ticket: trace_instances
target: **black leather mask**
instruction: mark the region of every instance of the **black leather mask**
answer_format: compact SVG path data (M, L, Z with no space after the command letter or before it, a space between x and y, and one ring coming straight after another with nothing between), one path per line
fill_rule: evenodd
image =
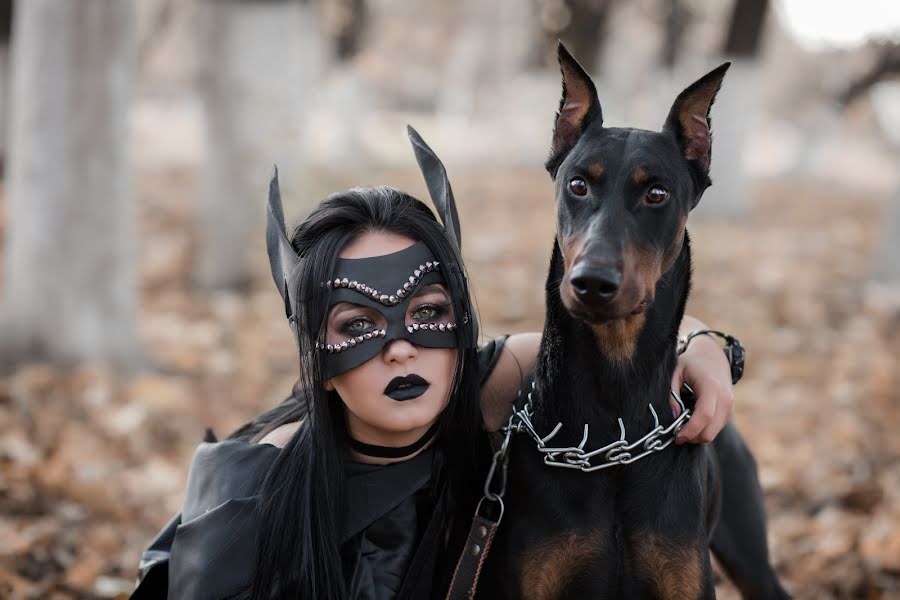
M349 302L377 310L387 322L386 327L365 332L333 344L317 344L317 349L328 353L325 363L328 378L332 377L362 364L379 354L391 340L405 339L417 345L432 348L456 348L458 344L456 332L456 320L438 319L428 323L407 322L407 313L411 302L416 294L431 284L444 283L441 266L424 243L418 242L408 248L388 255L356 259L339 258L335 265L334 278L325 285L331 288L330 307L342 302Z
M327 353L325 363L328 378L360 365L378 355L390 340L405 339L420 346L439 348L474 347L477 340L477 324L470 302L465 302L465 315L455 315L456 322L406 323L406 314L410 300L416 292L433 283L445 283L451 278L458 282L455 289L464 289L460 248L461 236L453 194L443 164L416 132L409 126L408 131L416 157L433 201L455 252L450 265L436 258L422 241L393 254L359 259L337 259L331 280L323 283L331 289L330 306L343 301L359 304L378 310L385 318L387 325L384 329L365 332L335 344L317 343L316 351ZM276 167L269 188L266 240L272 275L284 301L286 314L299 347L298 321L292 303L292 295L298 287L301 261L287 237ZM458 341L460 330L469 332L465 340Z

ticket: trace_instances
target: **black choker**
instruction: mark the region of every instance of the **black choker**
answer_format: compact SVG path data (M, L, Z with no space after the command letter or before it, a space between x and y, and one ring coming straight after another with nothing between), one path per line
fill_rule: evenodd
M380 458L402 458L410 455L421 449L426 443L432 439L438 428L438 422L435 422L425 433L425 434L412 444L402 447L393 447L367 444L350 437L350 444L353 449L363 455Z

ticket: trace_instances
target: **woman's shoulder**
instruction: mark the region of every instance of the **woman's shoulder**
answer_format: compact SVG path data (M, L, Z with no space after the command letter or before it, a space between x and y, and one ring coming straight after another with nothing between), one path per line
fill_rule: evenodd
M202 442L195 451L189 472L184 505L182 512L182 522L186 523L231 499L249 497L258 493L266 474L280 451L278 447L267 443L263 444L252 443L236 440L226 440L219 442Z
M269 444L279 448L283 448L299 429L301 425L302 421L295 421L281 425L268 433L261 438L258 443L263 444Z

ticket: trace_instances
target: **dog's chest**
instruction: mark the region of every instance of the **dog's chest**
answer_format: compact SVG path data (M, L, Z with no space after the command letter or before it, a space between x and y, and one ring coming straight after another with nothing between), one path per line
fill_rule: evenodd
M610 590L621 590L617 597L672 597L663 589L681 573L693 581L700 581L699 570L702 563L697 541L702 527L696 516L703 501L701 482L697 479L691 451L681 453L681 448L650 456L635 464L592 473L546 466L532 444L520 437L513 444L507 498L507 518L498 550L504 554L516 576L520 597L538 600L561 598L608 597ZM699 592L681 585L685 598L696 598Z

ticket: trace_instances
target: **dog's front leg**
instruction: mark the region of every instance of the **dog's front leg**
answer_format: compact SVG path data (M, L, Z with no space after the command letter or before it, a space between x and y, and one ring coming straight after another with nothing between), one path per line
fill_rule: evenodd
M703 446L686 446L667 456L660 456L634 473L628 491L625 525L626 547L628 554L624 563L629 569L624 579L627 597L673 600L694 600L716 598L707 538L708 463L706 459L707 448Z

